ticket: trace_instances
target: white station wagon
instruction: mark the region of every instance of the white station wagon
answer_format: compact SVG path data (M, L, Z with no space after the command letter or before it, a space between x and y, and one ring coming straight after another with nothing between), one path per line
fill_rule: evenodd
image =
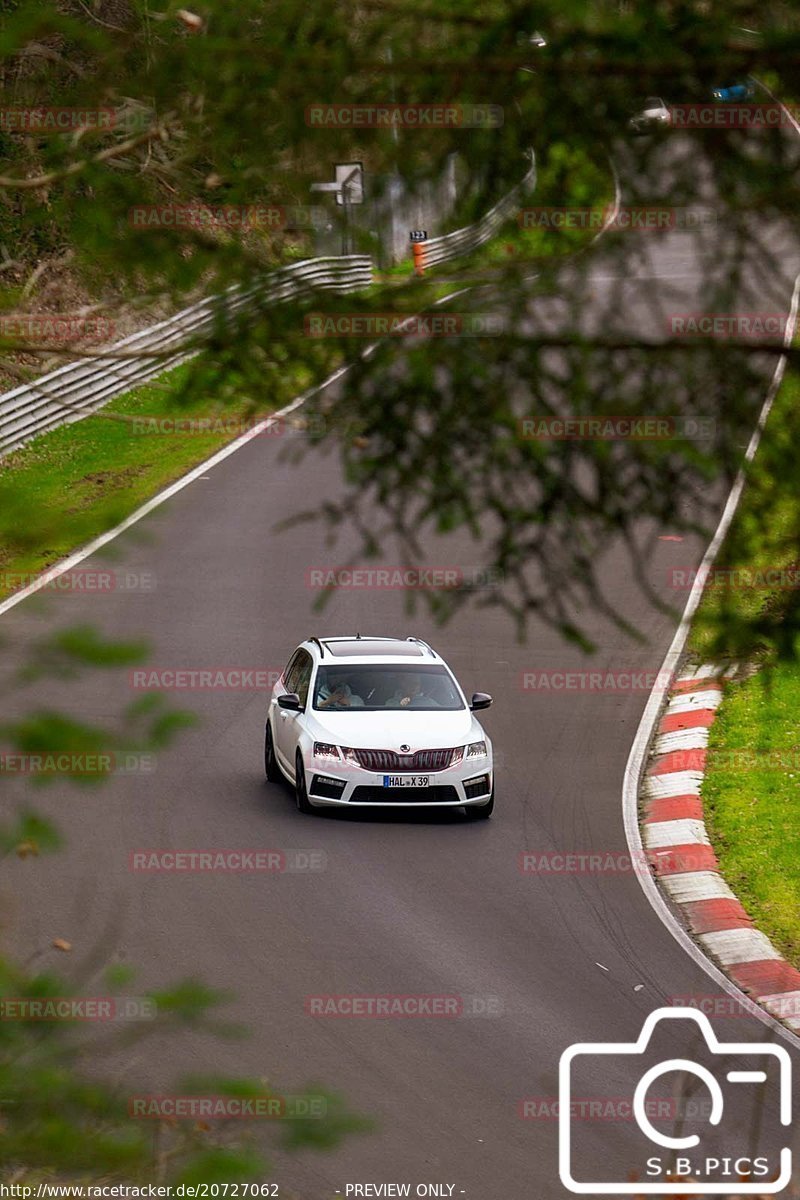
M473 712L490 707L491 696L476 692L469 703L445 661L428 644L417 638L399 639L356 635L309 639L298 646L272 692L265 729L265 770L268 781L278 781L283 775L294 787L298 809L305 814L319 806L366 807L463 807L469 818L489 818L494 802L492 744Z

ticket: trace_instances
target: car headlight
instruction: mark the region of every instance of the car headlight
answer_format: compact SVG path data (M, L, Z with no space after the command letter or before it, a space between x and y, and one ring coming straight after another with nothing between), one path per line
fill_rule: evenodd
M341 747L341 755L344 760L352 765L360 766L360 764L354 749L347 747Z
M468 745L466 749L466 755L467 759L482 758L487 756L487 749L485 740L481 740Z
M313 753L315 758L319 758L340 759L339 748L334 744L316 741L314 743Z

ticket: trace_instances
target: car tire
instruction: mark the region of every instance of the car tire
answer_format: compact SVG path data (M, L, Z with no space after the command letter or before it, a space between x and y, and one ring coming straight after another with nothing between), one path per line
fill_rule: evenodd
M275 755L273 738L271 728L268 722L265 731L264 765L265 775L268 782L272 783L279 782L281 778L281 773Z
M472 820L487 819L491 816L494 806L494 798L495 794L493 786L490 798L485 804L479 805L469 805L465 806L465 812L467 819Z
M302 757L299 750L296 755L295 770L295 798L298 811L306 815L313 813L313 806L309 800L306 784L304 767Z

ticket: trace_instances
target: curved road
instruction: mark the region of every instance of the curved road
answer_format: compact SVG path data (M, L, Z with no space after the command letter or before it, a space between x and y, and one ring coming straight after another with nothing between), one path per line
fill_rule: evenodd
M612 546L600 565L609 596L647 635L641 645L592 614L584 615L601 648L592 660L534 621L523 647L499 609L463 612L440 631L423 615L407 616L401 592L341 591L319 617L305 571L347 558L356 548L346 532L333 554L314 524L277 535L273 525L307 506L309 495L336 496L342 487L335 456L308 455L297 470L281 460L280 438L255 438L114 543L125 571L153 573L155 590L28 600L2 618L10 671L33 641L63 626L89 622L116 638L145 631L153 643L152 667L282 667L295 643L312 633L362 631L414 633L433 642L452 664L466 691L487 690L496 700L485 721L500 755L495 819L467 824L460 816L333 814L300 818L288 789L264 784L260 761L266 696L257 692L200 692L174 698L199 712L203 723L160 757L153 775L118 776L98 791L55 786L34 795L68 832L68 846L57 858L11 863L6 879L13 950L32 963L68 966L96 993L101 963L109 959L143 965L136 985L144 989L190 974L237 995L224 1014L249 1026L249 1040L230 1043L188 1034L117 1064L121 1086L162 1088L182 1072L217 1070L267 1076L289 1091L318 1081L379 1122L375 1133L349 1138L332 1154L272 1155L282 1194L324 1200L359 1182L453 1183L453 1195L510 1200L566 1195L557 1173L557 1125L553 1119L521 1119L520 1101L556 1097L558 1056L572 1041L632 1041L651 1010L675 997L716 992L659 921L632 873L526 874L519 870L520 852L626 852L620 798L626 759L648 692L547 694L519 688L523 670L598 669L655 672L674 633L674 620L644 600L621 546ZM655 319L640 301L644 288L663 278L682 312L707 309L725 244L724 222L694 235L630 236L619 258L602 242L592 253L585 309L590 324L614 294L637 333ZM326 870L283 874L148 875L129 872L128 854L143 848L268 847L324 851ZM305 996L354 994L455 994L479 1014L447 1019L346 1019L306 1015ZM46 680L9 694L12 709L39 703L103 721L134 698L125 671L92 672L74 681ZM625 1180L643 1166L632 1121L581 1121L575 1168ZM778 223L769 235L784 273L764 275L757 259L743 263L740 310L787 310L800 250ZM698 564L704 544L657 540L671 531L642 525L639 535L656 546L648 573L654 589L671 604L668 569ZM586 1081L583 1096L630 1096L635 1077L628 1069L600 1067ZM728 1153L745 1148L752 1111L744 1098L734 1104L719 1145ZM477 556L465 540L429 541L427 563L474 565ZM765 1036L758 1021L716 1021L720 1035L747 1041ZM75 944L70 959L49 948L55 936ZM684 1055L691 1046L677 1030L668 1045ZM9 796L23 795L24 783L11 781ZM548 305L533 299L531 321Z

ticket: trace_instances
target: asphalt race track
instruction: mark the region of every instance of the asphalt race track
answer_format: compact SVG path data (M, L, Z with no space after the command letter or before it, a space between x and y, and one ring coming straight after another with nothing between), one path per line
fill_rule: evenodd
M631 871L551 874L521 872L520 853L625 853L620 793L626 760L649 691L551 694L521 688L523 671L599 669L656 672L674 632L675 618L653 608L632 578L625 549L612 546L600 567L615 604L646 633L640 644L589 612L583 617L601 648L591 660L534 621L522 646L501 610L466 611L438 630L423 612L409 618L398 590L341 590L319 616L306 571L345 560L357 548L347 531L333 553L314 523L277 534L275 524L342 488L336 457L308 454L298 469L283 461L281 439L257 437L119 539L114 566L153 575L153 590L30 598L2 618L7 675L23 660L30 644L61 627L89 623L111 638L149 637L152 667L282 668L299 639L327 632L414 633L431 641L453 666L466 692L488 690L496 701L484 718L498 755L496 814L490 822L467 823L460 814L297 814L289 788L265 784L261 767L266 695L257 691L200 691L171 697L202 720L159 757L153 774L118 775L97 791L58 785L34 793L36 805L56 817L69 839L57 857L12 862L4 875L11 947L26 963L70 969L93 995L105 961L141 964L138 990L189 975L236 994L224 1015L249 1027L249 1039L224 1043L201 1033L149 1044L113 1064L120 1086L161 1088L185 1071L263 1075L288 1092L320 1083L378 1122L376 1132L347 1139L335 1153L273 1154L281 1195L327 1200L350 1183L398 1182L454 1184L453 1196L514 1200L567 1195L558 1177L556 1119L521 1117L524 1099L556 1100L559 1054L574 1041L633 1041L650 1011L677 998L719 993L660 923ZM594 250L584 316L590 327L613 289L637 333L654 320L641 303L643 283L662 278L684 312L707 310L725 243L724 222L695 235L661 234L643 250L633 234L621 260L601 242ZM129 853L144 847L311 850L324 852L325 870L291 873L148 875L129 871ZM137 697L124 671L91 672L74 680L45 679L8 694L11 709L45 706L102 722ZM445 1018L367 1019L307 1015L306 996L388 994L458 996L465 1015ZM622 1182L643 1169L637 1132L630 1119L577 1122L576 1169L587 1179L600 1167ZM742 263L741 311L786 311L800 263L800 248L778 221L768 235L781 269L765 273L756 257ZM655 541L650 582L667 603L684 604L667 583L669 569L695 567L706 547L701 540L658 541L671 531L641 524L641 538ZM743 1088L727 1111L716 1145L726 1153L745 1151L754 1104ZM600 1063L586 1079L583 1096L630 1096L637 1077L630 1065L611 1069ZM465 538L428 543L428 564L475 566L475 549ZM738 1041L763 1040L765 1029L752 1018L715 1021L719 1035ZM773 1104L764 1115L765 1143L780 1144ZM684 1057L692 1046L677 1030L664 1044ZM74 943L69 959L50 948L56 936ZM530 321L548 319L544 302L532 299ZM14 780L8 792L21 797L25 784Z

